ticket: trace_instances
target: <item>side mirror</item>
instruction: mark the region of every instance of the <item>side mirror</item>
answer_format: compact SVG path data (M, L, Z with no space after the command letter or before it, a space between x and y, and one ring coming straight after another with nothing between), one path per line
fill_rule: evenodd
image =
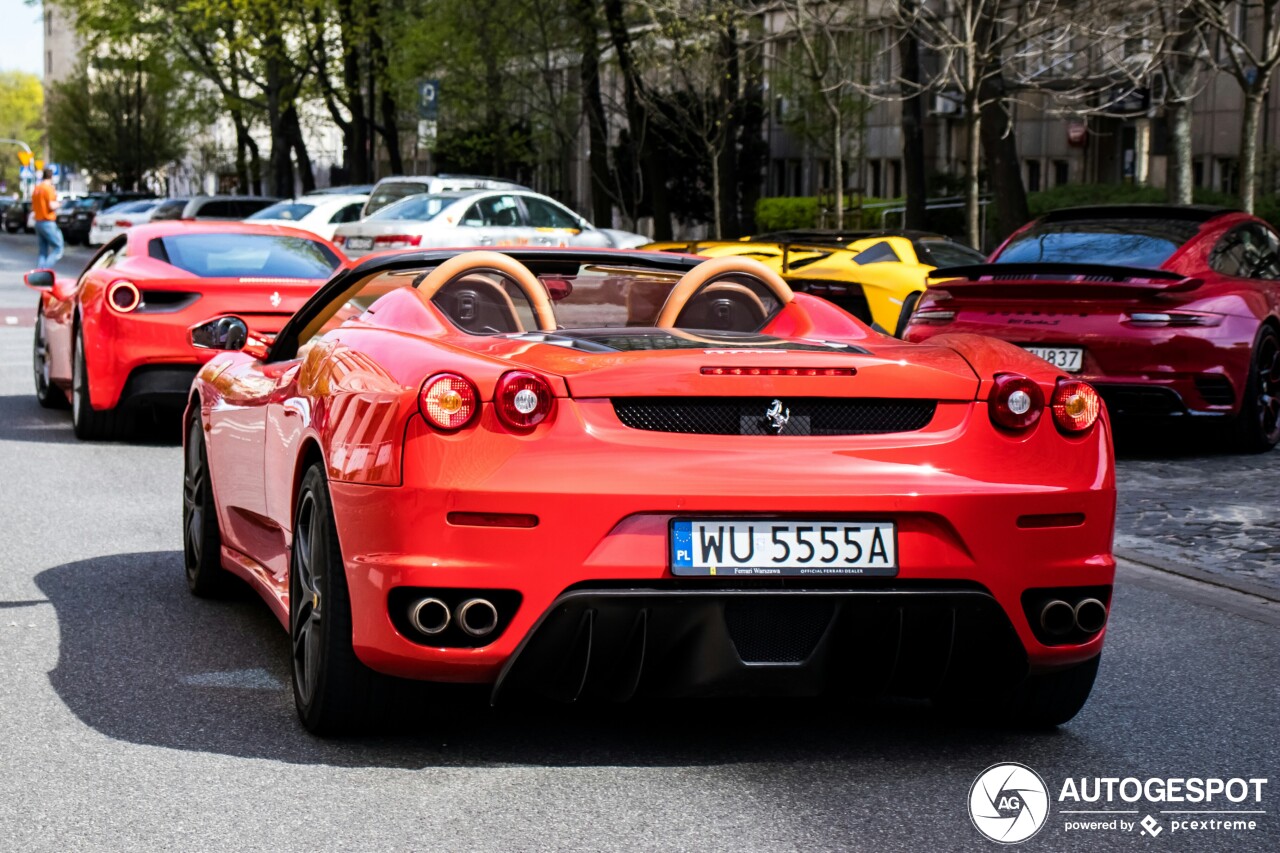
M24 275L24 283L31 288L44 291L51 291L55 283L55 274L53 270L49 269L37 269L29 272Z
M243 319L233 316L223 316L190 328L191 343L194 347L206 349L231 351L244 349L248 338L248 327Z

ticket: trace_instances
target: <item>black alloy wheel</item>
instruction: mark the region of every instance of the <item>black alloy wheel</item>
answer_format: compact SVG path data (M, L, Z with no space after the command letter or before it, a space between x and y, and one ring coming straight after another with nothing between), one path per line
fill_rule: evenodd
M219 597L228 591L231 577L221 565L221 539L213 496L201 418L198 409L188 421L184 459L183 516L185 574L190 592L199 597Z
M34 381L37 400L42 407L52 409L64 409L69 405L65 393L52 382L43 309L43 305L39 305L37 312L34 332L33 353L33 365Z
M82 333L78 324L74 336L72 382L72 416L74 435L83 440L107 440L127 435L132 429L133 422L132 413L117 409L95 410L90 401L88 373Z
M1253 355L1240 411L1237 421L1237 444L1244 452L1257 453L1269 451L1280 442L1280 335L1273 326L1263 325L1253 346Z
M348 588L323 466L317 462L306 471L299 491L293 533L289 595L292 680L296 706L302 724L315 735L334 735L353 731L369 721L371 709L379 706L387 679L368 669L356 657L352 644L352 619Z

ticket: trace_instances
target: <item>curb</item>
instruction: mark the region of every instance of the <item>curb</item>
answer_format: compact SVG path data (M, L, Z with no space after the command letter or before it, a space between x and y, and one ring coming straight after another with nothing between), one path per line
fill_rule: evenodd
M1264 599L1276 603L1280 603L1280 589L1252 581L1232 578L1206 571L1180 562L1167 560L1127 549L1114 549L1114 555L1127 561L1153 569L1177 575L1211 585L1225 588Z

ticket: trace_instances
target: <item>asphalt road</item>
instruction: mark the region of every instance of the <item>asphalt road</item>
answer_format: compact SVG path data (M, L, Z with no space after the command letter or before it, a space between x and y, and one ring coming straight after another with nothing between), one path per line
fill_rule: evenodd
M1027 850L1280 850L1280 608L1264 600L1136 566L1121 569L1107 649L1092 701L1074 721L1050 734L955 724L915 709L754 702L712 707L684 704L622 710L486 712L422 708L420 719L367 738L330 742L313 739L297 725L288 692L287 639L264 605L251 597L220 603L199 602L185 592L180 556L180 449L167 432L132 444L82 444L73 439L67 413L40 410L31 394L29 327L0 329L0 850L88 850L994 850L969 821L966 804L974 777L994 762L1021 762L1044 777L1053 798L1068 777L1266 777L1257 830L1228 833L1176 832L1162 809L1247 808L1243 805L1111 804L1160 821L1160 837L1108 830L1066 832L1061 802ZM20 284L24 238L0 235L0 315L35 302Z

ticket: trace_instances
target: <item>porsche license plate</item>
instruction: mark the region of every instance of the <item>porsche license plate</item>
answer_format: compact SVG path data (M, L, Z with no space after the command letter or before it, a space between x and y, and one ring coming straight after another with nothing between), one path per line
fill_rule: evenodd
M346 247L350 249L361 250L366 250L371 248L373 244L373 239L369 237L349 237L346 242Z
M672 573L681 576L744 575L761 576L805 576L828 575L893 576L897 574L896 532L895 523L884 521L782 520L678 519L672 522L670 556Z
M1083 349L1076 347L1053 347L1025 346L1027 351L1043 359L1052 365L1068 372L1076 372L1081 369L1082 363Z

